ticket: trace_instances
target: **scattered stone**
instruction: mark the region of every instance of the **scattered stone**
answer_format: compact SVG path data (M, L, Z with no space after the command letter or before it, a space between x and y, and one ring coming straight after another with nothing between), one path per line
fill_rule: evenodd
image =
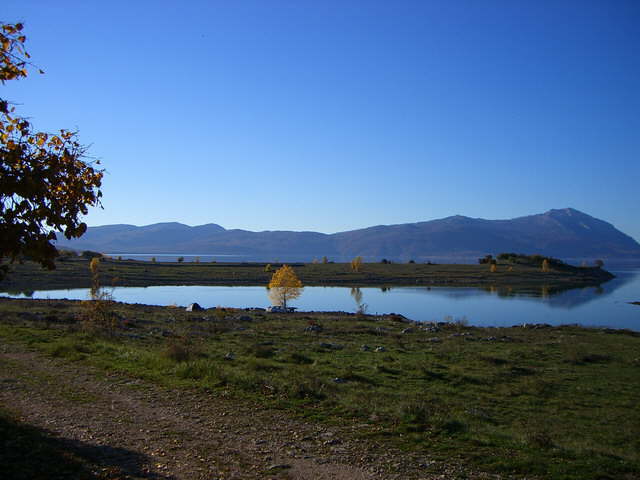
M429 342L434 343L441 343L442 341L442 339L438 337L432 337L426 340Z
M205 310L197 303L193 303L189 305L188 305L185 310L188 312L193 312Z
M235 359L235 354L231 352L228 352L224 357L224 359L230 361Z
M365 344L364 343L361 347L361 350L367 352L365 351L370 351L371 349L372 348Z
M323 331L323 327L321 325L313 324L315 325L310 325L306 327L304 331L309 332L319 333Z
M414 333L415 329L411 327L407 327L400 332L403 334L407 334Z
M318 345L322 348L330 349L335 350L339 350L343 349L343 345L337 344L327 343L323 342Z
M275 465L271 465L266 469L269 471L279 470L290 469L291 467L291 465L287 464L273 464Z
M336 445L342 443L340 439L335 438L326 441L322 444L330 446L332 445Z
M333 377L333 382L336 383L345 383L348 381L344 379L339 377L335 377L334 379Z
M377 346L374 351L377 352L385 352L386 350L387 349L383 346Z
M490 336L483 339L486 341L495 341L498 339L494 336Z

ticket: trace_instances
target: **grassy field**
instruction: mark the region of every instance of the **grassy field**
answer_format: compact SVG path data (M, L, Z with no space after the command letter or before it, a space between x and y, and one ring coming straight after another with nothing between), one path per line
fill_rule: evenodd
M497 272L490 272L488 265L445 264L441 265L413 264L391 264L373 263L363 264L360 272L352 271L349 264L342 263L316 264L291 264L305 286L387 286L410 285L467 286L548 286L552 288L565 288L588 285L597 285L613 277L604 270L596 268L567 267L561 270L553 269L545 273L539 268L522 265L497 265ZM277 265L273 264L271 271L266 271L264 263L186 263L152 262L105 259L101 263L101 276L103 285L129 286L176 285L267 285ZM85 288L90 286L90 274L87 260L77 258L58 262L55 271L43 270L39 265L28 262L11 266L13 272L0 283L0 291L16 292L42 289Z
M413 451L423 451L436 458L459 458L485 471L557 479L640 479L640 381L640 334L628 331L570 327L510 328L477 328L459 324L409 324L403 317L336 314L280 314L214 309L190 314L179 308L116 304L107 305L117 326L110 335L89 333L81 323L87 304L69 301L0 299L0 335L4 341L19 343L60 358L145 379L174 388L194 389L287 410L318 422L358 424L358 436Z

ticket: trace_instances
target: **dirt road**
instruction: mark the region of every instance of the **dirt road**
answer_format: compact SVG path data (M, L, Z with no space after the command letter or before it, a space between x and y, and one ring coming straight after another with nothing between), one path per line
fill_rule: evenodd
M380 444L354 440L358 426L328 427L297 419L282 411L269 410L196 391L172 390L120 375L107 375L75 363L65 362L13 345L0 343L0 404L15 414L22 422L45 430L63 442L65 446L87 461L98 474L102 471L118 471L118 478L143 479L243 479L266 478L307 479L369 479L494 478L471 474L458 465L444 465L431 461L427 455L407 454L391 450Z

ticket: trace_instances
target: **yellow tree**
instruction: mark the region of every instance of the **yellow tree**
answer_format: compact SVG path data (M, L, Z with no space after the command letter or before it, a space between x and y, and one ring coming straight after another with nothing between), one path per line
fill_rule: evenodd
M54 259L58 253L52 242L56 239L56 231L62 232L67 238L80 237L86 230L86 225L80 221L80 216L88 213L88 207L100 205L102 173L86 161L86 148L79 143L75 132L63 129L54 134L34 131L29 121L15 114L15 110L6 99L0 98L0 264L6 257L11 262L26 256L51 269L55 268ZM29 55L24 48L26 37L22 34L23 24L0 24L0 84L26 77L30 66ZM0 265L0 280L8 267Z
M287 265L284 265L274 273L268 287L269 291L268 294L271 300L274 305L279 305L286 309L287 307L287 301L297 298L301 295L303 288L302 282L298 278L292 268Z
M361 268L363 261L361 256L356 256L351 262L351 269L355 272L359 272Z

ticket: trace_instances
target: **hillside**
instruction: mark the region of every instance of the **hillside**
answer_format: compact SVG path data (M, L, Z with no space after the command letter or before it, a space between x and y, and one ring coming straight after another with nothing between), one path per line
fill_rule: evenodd
M312 232L227 230L215 223L192 227L178 223L162 223L140 227L131 225L114 225L90 227L82 238L69 241L61 238L58 247L114 253L179 253L255 255L305 255L310 258L325 256L343 258L360 255L370 258L387 258L395 260L421 260L440 257L471 257L507 251L533 253L563 258L640 258L640 244L607 222L570 208L506 220L489 220L459 216L409 224L383 225L332 234Z

